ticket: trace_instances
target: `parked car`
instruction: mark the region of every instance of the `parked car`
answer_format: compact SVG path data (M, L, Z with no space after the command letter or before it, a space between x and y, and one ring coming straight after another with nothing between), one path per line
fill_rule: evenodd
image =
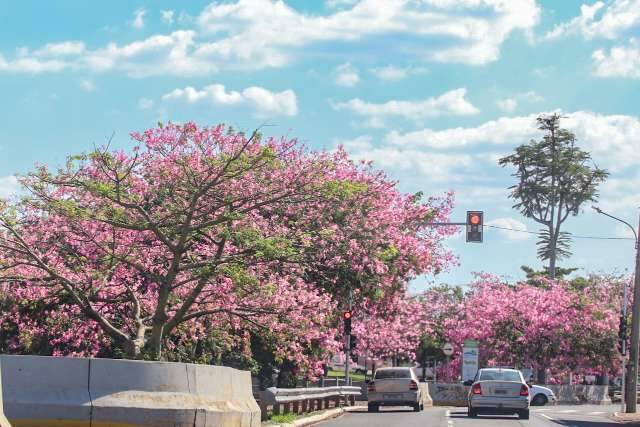
M391 368L381 368L376 370L372 381L368 382L368 412L377 412L380 406L411 406L415 412L419 412L424 408L422 400L422 394L419 387L417 378L413 370L409 367L395 367Z
M477 372L468 395L468 415L474 418L481 414L516 414L522 419L529 419L530 391L520 371L515 369L491 368L483 368Z
M541 386L537 385L530 385L529 387L531 398L531 406L543 406L547 404L556 404L556 397L552 390L546 387Z

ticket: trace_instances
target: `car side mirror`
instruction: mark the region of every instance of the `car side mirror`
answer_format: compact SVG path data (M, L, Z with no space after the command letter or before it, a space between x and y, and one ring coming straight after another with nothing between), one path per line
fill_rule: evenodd
M533 385L533 383L531 382L527 382L526 384L530 389Z
M473 383L473 381L471 380L467 380L463 382L463 385L467 386L471 386Z

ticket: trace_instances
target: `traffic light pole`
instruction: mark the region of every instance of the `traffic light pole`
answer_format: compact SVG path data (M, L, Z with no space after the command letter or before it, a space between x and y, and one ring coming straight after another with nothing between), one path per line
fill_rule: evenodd
M350 385L350 375L349 371L350 367L351 351L351 332L350 329L348 334L345 334L345 354L346 358L345 363L345 385ZM348 311L351 312L352 310L352 291L350 287L348 298Z
M625 336L621 343L622 366L623 366L622 372L621 385L621 411L624 413L626 410L626 362L627 360L626 355L627 351L626 346L626 325L627 315L628 293L628 288L627 283L624 283L623 298L622 314L625 324Z
M630 347L630 356L628 374L628 383L626 397L627 401L626 408L627 413L637 413L637 389L638 371L639 353L640 331L640 244L636 233L636 257L634 287L634 298L632 312L632 333ZM640 219L638 228L640 232Z
M625 393L626 405L626 413L637 413L637 390L640 336L640 242L638 236L640 229L640 217L638 224L638 232L632 225L625 221L609 214L594 206L593 209L602 214L625 224L633 231L635 239L635 247L636 255L635 260L634 287L631 326L631 339L629 351L629 360L626 367L627 369Z

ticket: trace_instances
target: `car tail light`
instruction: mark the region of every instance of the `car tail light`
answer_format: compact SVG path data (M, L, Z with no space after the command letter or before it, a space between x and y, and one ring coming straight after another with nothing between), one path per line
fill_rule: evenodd
M520 396L529 396L529 390L527 386L522 384L520 392Z
M412 390L418 390L418 385L416 381L412 380L411 380L409 384L409 389Z
M475 383L472 387L472 394L477 395L481 395L482 393L481 387L480 383Z
M375 385L376 384L372 381L368 383L368 388L367 386L368 392L375 392L376 390Z

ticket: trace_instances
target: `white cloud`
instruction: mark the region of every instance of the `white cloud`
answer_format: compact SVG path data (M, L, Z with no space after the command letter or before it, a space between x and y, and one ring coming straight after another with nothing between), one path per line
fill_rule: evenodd
M86 79L84 79L80 81L80 87L84 90L88 92L92 92L95 91L96 87L94 82L92 80Z
M146 98L140 98L138 101L138 108L141 110L148 110L152 108L153 108L154 104L153 100Z
M410 67L399 67L393 65L389 65L379 68L375 68L370 71L378 78L382 80L391 81L397 81L402 80L412 75L421 74L427 72L427 69L423 67L416 67L418 68Z
M636 79L640 79L640 44L637 39L631 39L627 46L617 46L610 49L608 53L605 49L599 49L594 52L592 56L595 67L595 74L600 77L622 77Z
M502 99L497 101L496 104L502 111L507 112L514 112L518 107L520 102L534 103L542 101L545 99L534 91L530 91L522 93L516 94L514 97Z
M599 166L615 171L619 171L640 163L640 151L637 146L640 139L640 120L635 117L623 115L603 115L590 112L579 111L565 114L566 118L560 124L573 131L581 148L591 153L594 160ZM536 127L536 118L538 114L532 114L527 116L505 117L486 122L476 127L435 130L428 128L403 134L396 131L389 132L385 138L387 143L403 147L417 147L441 149L458 149L470 146L505 145L512 147L541 137L541 133Z
M608 2L598 1L591 5L585 4L581 5L581 14L569 21L559 25L545 35L545 39L553 39L572 34L581 34L585 39L601 38L615 40L624 37L637 35L640 30L640 0L612 0ZM632 37L627 45L620 45L612 47L608 52L602 49L595 50L592 55L595 68L594 75L601 77L618 77L640 79L640 47L637 39Z
M290 61L288 49L323 41L356 41L375 34L397 33L415 36L419 40L434 38L445 39L452 42L438 49L429 49L430 43L420 43L423 48L418 52L424 57L434 61L480 64L496 60L502 43L511 32L519 30L528 32L537 24L540 12L535 0L514 0L507 2L498 2L490 0L433 1L412 2L405 0L363 0L355 3L353 7L327 16L312 16L299 13L282 2L275 2L264 0L242 0L229 4L210 4L199 17L200 27L211 34L227 32L232 36L213 43L210 50L241 58L253 58L253 61L267 64Z
M367 125L374 127L384 127L385 120L391 117L401 117L419 122L425 119L447 115L463 116L476 114L480 111L466 99L466 88L459 88L445 93L437 97L433 97L422 100L408 101L393 100L380 104L367 102L357 98L333 105L334 109L341 111L345 110L357 115L367 118Z
M329 8L337 8L349 6L353 6L354 4L358 3L359 0L326 0L325 3Z
M546 34L545 38L552 39L571 34L580 33L587 39L598 38L614 39L629 32L636 27L640 26L640 0L613 0L607 3L602 1L598 1L590 5L586 4L582 4L580 15L565 23L558 25L551 31Z
M169 93L163 95L162 99L166 101L175 100L182 100L188 103L208 102L214 105L224 105L228 106L247 105L254 109L258 116L272 116L276 115L295 116L297 113L297 99L295 93L290 89L279 92L272 92L266 89L254 86L246 88L242 92L234 91L227 92L224 85L218 84L215 84L204 87L201 91L189 86L182 89L178 88Z
M80 41L65 41L67 42L55 43L48 43L39 49L33 52L33 56L40 57L61 57L79 55L85 52L86 48L84 43ZM29 54L27 49L23 48L20 53L21 56L25 56Z
M600 197L598 205L608 212L617 212L621 214L620 216L634 218L633 224L636 225L638 209L640 206L640 193L638 190L640 187L640 173L621 175L611 175L599 188Z
M163 22L164 22L168 25L172 25L174 21L174 11L172 10L162 10L161 13L161 17Z
M503 111L507 112L511 112L515 111L518 105L518 103L516 99L510 98L505 98L507 99L498 100L496 103L499 108Z
M66 63L60 60L55 60L51 59L47 60L41 60L35 57L19 57L11 61L7 61L0 53L0 72L3 71L15 73L23 73L36 74L44 72L57 72L69 67Z
M340 86L347 87L352 87L358 84L360 80L358 72L356 68L349 63L345 63L337 67L334 72L336 73L335 83Z
M488 226L494 226L498 232L500 234L508 239L517 241L522 240L527 240L533 237L535 235L525 232L528 231L526 224L511 217L505 217L503 218L497 218L485 223Z
M498 59L502 43L514 32L530 33L538 23L540 10L535 0L461 0L457 1L429 0L418 1L400 0L362 0L322 15L299 12L282 1L264 0L238 0L234 2L211 2L194 21L182 13L178 18L179 22L196 26L190 30L156 35L121 45L112 42L93 50L85 49L83 42L61 42L78 44L73 47L82 49L69 52L59 52L49 57L53 62L41 63L35 55L19 56L0 61L0 71L25 72L51 72L70 69L101 71L123 71L138 78L153 75L206 75L221 69L259 69L267 67L282 67L294 61L296 57L322 43L375 44L385 35L400 35L406 41L397 53L418 60L475 64L484 64ZM131 25L136 28L144 28L145 9L135 11Z
M19 184L17 178L14 176L7 176L5 177L0 177L0 198L9 198L17 194L19 190Z
M144 28L145 23L144 22L144 17L146 14L146 10L145 10L141 8L134 12L134 18L131 24L133 28L140 29Z

